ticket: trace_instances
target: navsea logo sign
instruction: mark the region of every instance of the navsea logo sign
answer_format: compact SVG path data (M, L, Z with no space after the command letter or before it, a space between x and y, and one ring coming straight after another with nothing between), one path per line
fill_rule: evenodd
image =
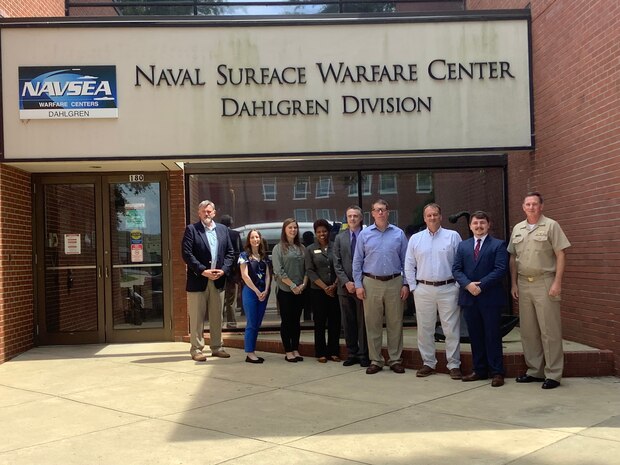
M19 93L20 119L71 119L94 118L118 118L116 74L116 66L110 66L37 66L35 67L19 67Z

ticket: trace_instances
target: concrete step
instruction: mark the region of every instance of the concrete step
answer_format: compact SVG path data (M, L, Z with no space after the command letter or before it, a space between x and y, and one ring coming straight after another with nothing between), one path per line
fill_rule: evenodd
M563 377L588 377L611 376L615 375L613 351L598 349L574 342L564 340L564 356L565 364ZM503 340L504 364L506 372L506 377L515 377L526 372L526 367L522 351L519 328L514 328ZM403 363L406 368L417 369L422 366L422 361L417 348L417 328L409 327L403 330L404 340ZM259 352L284 353L283 348L278 331L260 331L256 349ZM302 329L299 352L306 357L314 357L313 330ZM237 330L225 330L223 334L224 346L243 349L243 329ZM461 344L461 368L464 373L470 372L472 368L471 348L469 344ZM437 342L437 372L447 373L445 353L442 342ZM341 358L346 358L346 348L341 338L340 351ZM205 341L209 341L209 333L205 332ZM384 346L384 356L387 360L387 353ZM186 337L183 341L188 342L190 338Z

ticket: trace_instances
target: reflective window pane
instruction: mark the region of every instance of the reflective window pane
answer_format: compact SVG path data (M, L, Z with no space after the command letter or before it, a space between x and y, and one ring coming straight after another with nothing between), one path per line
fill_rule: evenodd
M91 331L98 330L96 247L95 200L95 187L91 184L44 185L45 235L44 259L45 263L45 313L46 329L48 333Z
M162 239L159 183L148 183L122 183L110 184L111 242L111 252L112 268L111 273L114 329L159 328L163 327L163 290Z
M421 210L427 203L436 202L442 207L443 227L457 230L463 238L469 237L468 214L479 209L486 210L493 219L492 232L496 237L505 238L503 171L500 167L487 169L372 171L323 173L271 173L232 175L189 175L189 184L191 221L195 221L198 202L205 199L212 200L216 205L218 218L225 214L231 215L234 221L233 227L240 231L243 241L251 228L259 229L267 241L270 251L279 240L283 220L291 216L298 220L301 235L312 241L312 222L323 217L331 222L346 222L345 210L350 204L359 204L361 191L365 225L373 221L370 214L371 202L379 197L385 199L390 205L389 220L410 235L425 228ZM273 292L272 292L263 326L273 326L280 323ZM244 327L244 319L238 301L236 318L238 327ZM407 308L405 321L411 323L415 320L411 302ZM311 325L311 316L306 313L306 318Z

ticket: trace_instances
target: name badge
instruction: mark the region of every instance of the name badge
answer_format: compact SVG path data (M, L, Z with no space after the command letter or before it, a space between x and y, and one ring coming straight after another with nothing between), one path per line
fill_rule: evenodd
M315 249L314 252L316 254L320 254L322 251L318 249Z

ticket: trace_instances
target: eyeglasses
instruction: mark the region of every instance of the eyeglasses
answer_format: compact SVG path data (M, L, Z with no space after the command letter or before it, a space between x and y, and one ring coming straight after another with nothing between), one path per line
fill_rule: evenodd
M380 208L376 208L372 210L377 213L382 214L388 211L386 210L388 209Z

